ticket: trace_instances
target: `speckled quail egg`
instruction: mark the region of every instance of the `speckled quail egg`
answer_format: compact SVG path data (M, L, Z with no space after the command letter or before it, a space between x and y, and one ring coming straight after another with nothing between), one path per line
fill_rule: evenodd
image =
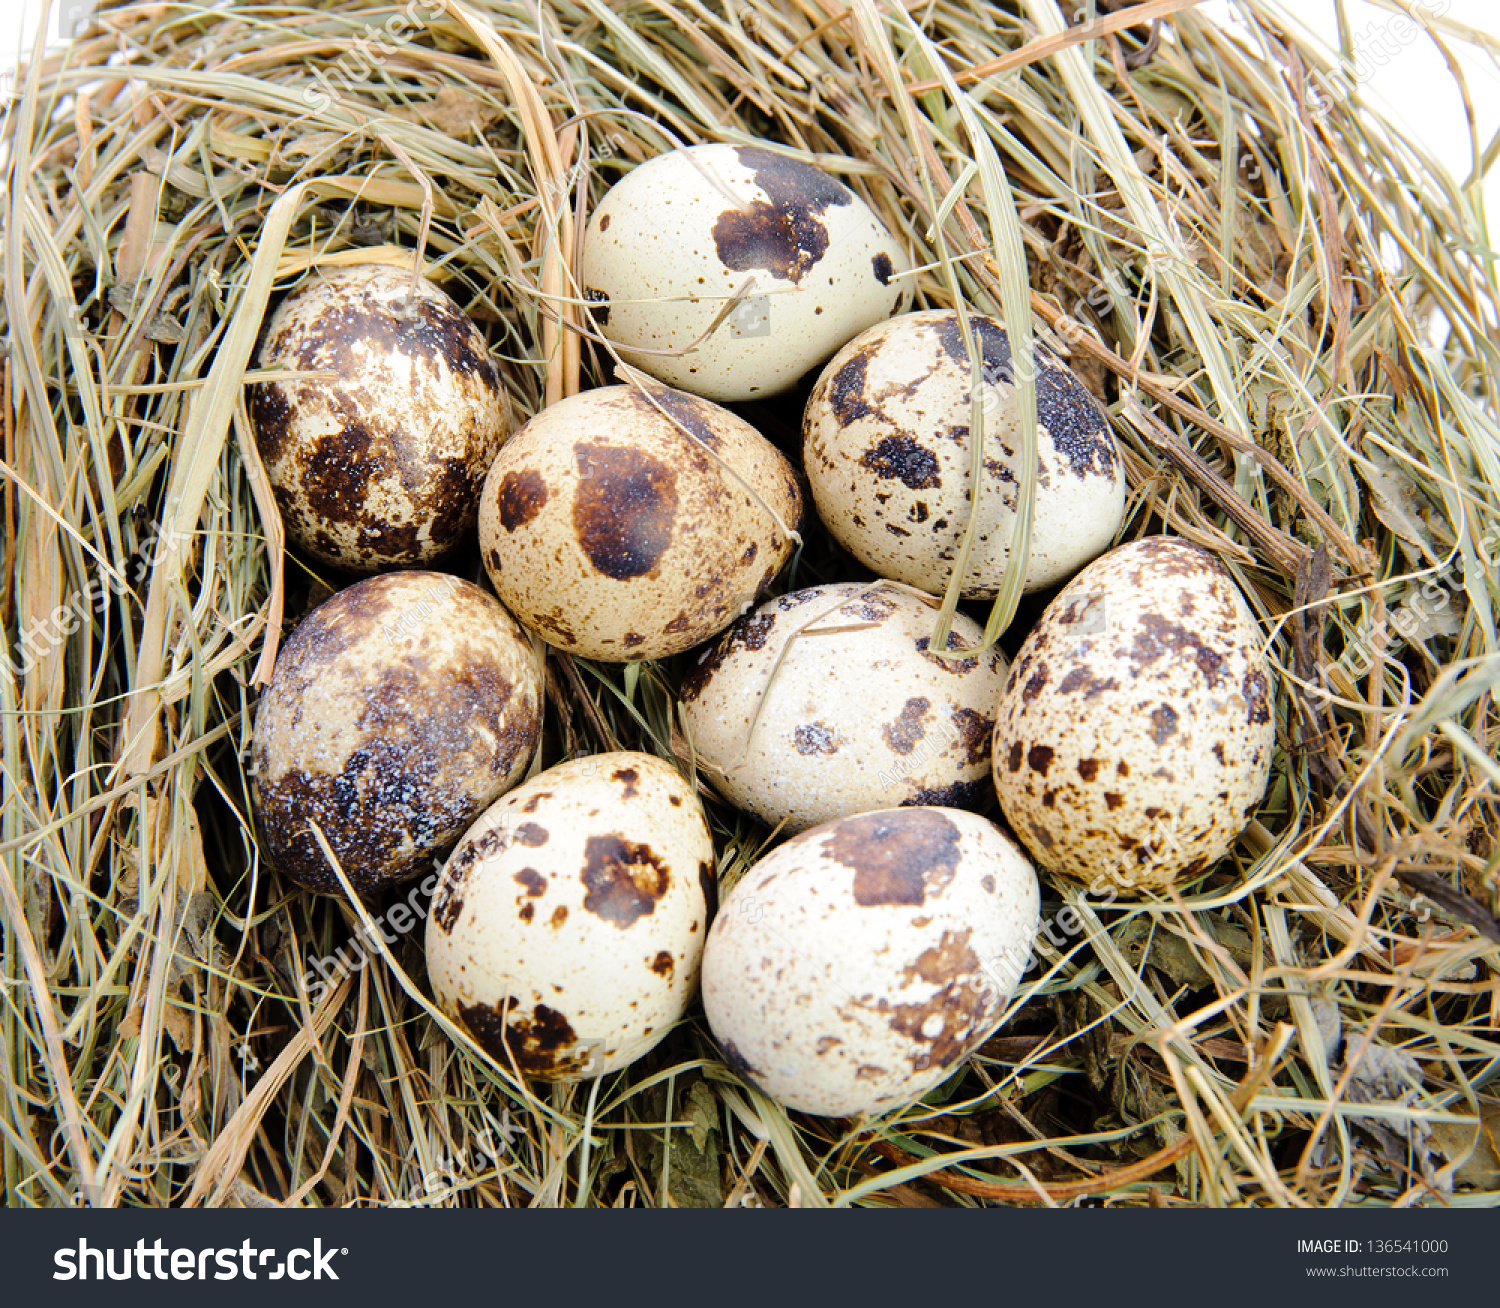
M591 215L582 244L582 278L595 323L627 362L675 386L718 401L762 398L787 390L852 336L911 302L909 263L900 244L861 198L825 171L761 146L706 144L673 150L635 167L607 193Z
M261 852L285 875L316 892L339 893L340 886L311 829L318 825L355 890L367 894L416 875L449 848L480 813L524 774L540 736L543 679L530 639L497 601L472 583L432 572L408 571L371 577L337 593L306 616L281 648L255 717L252 750L252 795Z
M725 798L769 824L796 831L833 818L895 804L974 806L993 799L988 758L995 710L1008 665L997 648L981 654L938 656L929 649L937 611L907 590L848 582L800 590L771 601L738 621L717 643L702 652L681 686L681 698L698 764ZM947 640L950 650L975 649L983 643L980 625L956 614Z
M819 1115L850 1115L891 1109L924 1094L951 1073L998 1027L1010 995L1027 965L1040 920L1037 876L1028 860L994 824L970 812L930 807L906 807L841 818L795 837L758 862L728 895L710 933L703 964L703 995L708 1021L728 1063L739 1075L787 1107Z
M620 1069L652 1048L682 1015L695 990L715 887L712 839L695 793L674 768L655 756L621 751L578 759L550 768L506 795L467 833L441 872L426 930L427 969L435 998L499 1063L550 1081L596 1076Z
M282 303L267 327L256 361L261 369L331 372L332 377L258 382L250 407L257 443L291 541L319 561L351 572L367 572L429 564L449 553L473 530L480 486L491 462L515 424L502 377L482 335L449 295L429 281L390 265L368 264L320 270Z
M804 413L804 467L818 513L838 542L878 574L942 595L956 563L971 509L971 371L956 312L943 310L912 313L878 324L847 344L822 371ZM1124 517L1125 482L1120 454L1102 409L1069 368L1040 343L1035 348L1039 459L1030 553L1022 584L1027 591L1057 583L1107 548ZM983 354L985 442L977 532L961 587L967 598L996 595L1007 566L1020 482L1019 417L1008 335L994 319L970 314L971 331Z
M744 611L789 558L803 510L795 473L785 457L743 420L708 401L651 383L595 389L552 404L526 423L498 455L482 492L479 531L485 565L497 593L524 625L570 653L610 661L657 659L686 650L718 633Z
M1006 819L1043 868L1099 892L1159 890L1199 873L1226 853L1257 808L1266 788L1274 740L1274 714L1263 642L1247 601L1210 554L1186 541L1153 536L1122 546L1090 564L1054 598L1019 650L999 706L993 754L996 787Z

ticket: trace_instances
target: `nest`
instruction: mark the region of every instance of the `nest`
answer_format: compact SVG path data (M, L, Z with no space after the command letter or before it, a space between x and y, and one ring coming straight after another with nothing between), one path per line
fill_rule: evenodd
M3 740L3 1146L10 1205L468 1205L751 1206L1488 1204L1500 1198L1497 873L1500 487L1495 274L1474 186L1451 176L1363 104L1358 75L1262 0L1239 0L1229 28L1182 3L834 3L413 0L411 4L221 7L168 3L107 8L70 48L25 67L3 122L11 176L4 233ZM354 958L362 912L279 879L257 856L245 770L254 700L286 631L342 581L287 552L246 421L244 381L269 302L318 266L375 259L421 266L484 327L522 413L610 378L573 278L584 217L621 171L678 143L774 140L855 187L917 256L917 308L966 304L1062 351L1109 409L1126 458L1131 498L1121 540L1165 530L1212 550L1253 602L1278 679L1278 742L1268 796L1232 853L1177 894L1102 907L1059 885L1043 889L1050 934L1001 1031L933 1094L886 1118L843 1122L785 1113L726 1069L698 1009L628 1071L576 1086L520 1082L442 1018L426 993L419 933L375 942L320 995L305 984L310 959ZM675 663L601 666L552 653L541 766L620 746L679 760ZM726 885L775 837L705 792ZM814 531L783 586L863 576ZM795 454L800 397L741 409ZM1011 653L1040 606L1002 593L991 626ZM1432 16L1419 39L1489 51L1479 35ZM482 581L477 551L451 569Z

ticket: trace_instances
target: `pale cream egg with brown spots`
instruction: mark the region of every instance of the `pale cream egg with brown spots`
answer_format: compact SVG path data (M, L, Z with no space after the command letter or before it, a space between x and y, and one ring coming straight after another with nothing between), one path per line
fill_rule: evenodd
M1266 789L1275 738L1275 713L1263 639L1249 605L1228 575L1206 551L1184 540L1153 536L1119 547L1088 566L1054 598L1019 650L998 710L993 753L995 783L1006 819L1043 868L1098 892L1159 890L1202 873L1227 852L1257 809Z
M804 414L804 466L817 512L838 542L875 572L936 594L944 593L957 561L974 498L971 474L972 374L957 315L949 309L907 314L876 325L847 344L828 364L811 392ZM1022 586L1028 591L1057 583L1108 548L1124 516L1125 480L1120 454L1103 411L1072 371L1040 343L1035 348L1038 463L1030 552ZM961 590L967 598L996 595L1008 563L1020 487L1020 430L1015 375L1007 333L995 320L971 313L968 324L982 354L984 442L976 532Z
M1028 963L1040 921L1037 876L1024 854L995 825L974 813L931 807L907 807L847 817L817 827L783 844L752 867L728 894L710 933L703 964L703 997L709 1024L729 1066L751 1084L789 1108L826 1116L871 1114L898 1108L930 1090L953 1072L996 1030Z
M330 377L259 382L253 389L250 408L258 446L291 542L321 562L356 573L429 564L450 553L472 533L482 479L515 423L502 376L480 332L446 291L409 271L377 263L318 270L280 305L267 327L256 361L261 369L330 372Z
M319 828L355 890L365 895L417 875L443 855L484 809L526 772L541 731L542 677L530 638L496 600L473 584L451 576L415 570L370 577L332 596L305 617L281 647L271 679L258 704L252 739L252 799L261 853L281 872L314 892L339 893L341 888L312 828Z
M769 825L795 831L844 815L899 804L977 807L993 802L989 754L994 712L1009 667L997 647L981 652L982 628L963 614L955 615L947 642L950 652L941 658L929 648L937 610L909 592L875 584L843 583L808 588L774 599L738 621L717 643L702 652L684 680L680 695L697 763L721 794Z
M719 401L764 398L787 390L858 332L910 303L909 262L901 245L862 199L826 171L758 145L703 144L674 150L637 165L605 195L592 214L583 238L581 274L594 323L627 362L676 387Z
M554 1081L593 1077L622 1068L654 1047L682 1016L695 991L716 889L713 843L696 794L675 768L651 754L614 752L573 760L548 769L503 797L466 834L441 872L426 930L427 969L435 1000L498 1062L526 1075Z
M486 569L498 595L523 624L566 652L609 662L657 659L691 648L722 630L748 607L788 560L802 515L802 498L791 463L743 419L708 401L656 384L603 387L567 398L539 412L507 443L491 469L480 501L479 536Z

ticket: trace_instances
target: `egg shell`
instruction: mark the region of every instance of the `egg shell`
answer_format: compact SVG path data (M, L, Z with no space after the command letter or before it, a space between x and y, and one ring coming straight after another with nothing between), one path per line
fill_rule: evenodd
M1210 554L1186 541L1154 536L1122 546L1089 565L1055 597L1019 650L998 709L993 758L996 787L1006 819L1044 869L1096 892L1159 890L1200 873L1225 854L1254 813L1265 792L1275 738L1274 705L1262 639L1250 606Z
M340 887L310 828L317 823L355 889L368 894L416 875L444 853L483 810L524 774L541 733L542 679L531 641L499 603L480 588L455 577L417 570L370 577L332 596L306 616L283 645L257 709L252 742L252 796L261 851L282 873L317 893L340 893Z
M787 390L852 336L911 302L910 265L903 248L863 200L825 171L760 146L709 144L676 149L635 167L606 194L592 214L583 238L581 274L595 323L627 362L678 388L720 401L762 398ZM748 282L752 289L715 328L713 323Z
M749 606L789 558L803 502L792 465L752 427L725 409L683 392L652 384L598 388L560 401L534 416L506 445L490 471L481 500L479 531L485 565L497 593L522 623L559 648L593 659L623 661L661 658L686 650L721 631Z
M996 826L980 816L952 809L912 806L841 818L791 839L752 867L728 895L710 933L703 964L703 995L708 1021L729 1065L742 1077L787 1107L828 1117L880 1112L908 1102L940 1083L998 1028L1013 989L1026 968L1039 923L1039 888L1031 863Z
M451 553L472 532L482 480L514 423L503 379L481 333L448 294L426 279L388 265L366 264L321 270L284 300L269 322L256 359L260 369L331 371L331 379L260 382L253 389L250 407L257 443L290 540L321 563L358 573L429 564Z
M928 649L938 612L911 593L856 582L803 589L770 601L742 619L699 657L679 693L698 764L727 799L771 825L793 832L835 818L894 804L976 807L993 800L989 756L994 714L1008 665L997 647L973 656L940 658ZM984 642L980 625L958 613L948 636L949 649L974 649Z
M443 870L426 928L427 968L435 999L500 1063L544 1079L565 1081L619 1070L655 1046L683 1013L696 988L714 888L714 853L711 836L695 793L674 768L651 754L616 752L578 759L548 769L500 799L464 837Z
M804 465L816 510L836 540L875 572L938 595L944 593L960 550L971 507L971 367L955 312L942 310L907 314L876 325L846 345L824 369L810 395L804 414ZM1035 345L1038 434L1038 468L1029 560L1022 581L1026 591L1053 585L1108 548L1123 518L1126 491L1122 460L1103 410L1071 370L1043 345ZM985 443L977 533L961 589L966 598L996 595L1007 566L1021 480L1019 411L1008 335L995 320L971 313L969 324L983 355Z

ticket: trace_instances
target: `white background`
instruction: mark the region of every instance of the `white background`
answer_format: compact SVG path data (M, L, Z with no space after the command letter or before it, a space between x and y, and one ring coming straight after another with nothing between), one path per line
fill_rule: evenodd
M1426 32L1390 53L1378 53L1378 42L1362 37L1366 32L1388 28L1391 13L1365 0L1345 0L1357 57L1368 51L1363 67L1375 66L1370 81L1360 83L1360 94L1377 102L1416 139L1424 143L1463 183L1470 172L1471 147L1458 91L1436 46ZM1500 128L1500 76L1490 62L1470 59L1463 61L1477 118L1480 151ZM16 52L30 49L44 0L0 0L0 69L14 67ZM1444 16L1500 36L1500 0L1448 0ZM1313 30L1333 45L1337 34L1334 0L1295 0L1289 7ZM1500 167L1496 167L1486 187L1488 211L1500 215ZM60 12L79 5L80 0L53 0L48 32L55 38L60 27ZM1206 0L1205 12L1222 16L1230 12L1226 0ZM1443 9L1442 0L1422 0L1430 8ZM1491 231L1500 231L1500 216L1491 217ZM1395 44L1387 38L1387 52Z

